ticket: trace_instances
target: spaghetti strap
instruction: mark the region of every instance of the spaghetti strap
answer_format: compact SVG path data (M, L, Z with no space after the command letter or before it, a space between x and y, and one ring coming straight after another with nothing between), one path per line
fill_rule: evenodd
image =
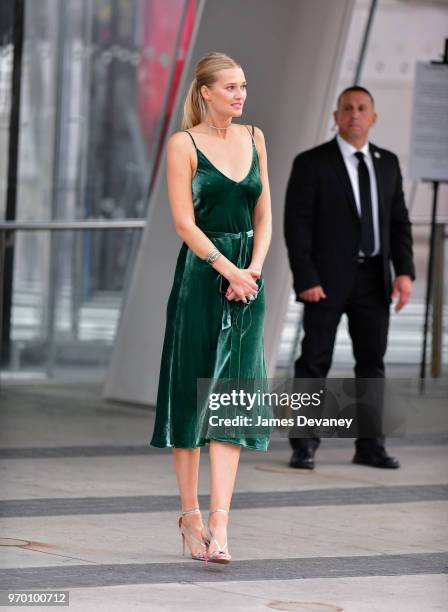
M197 146L194 139L192 135L188 130L184 130L190 137L194 145L195 149L197 149Z
M250 134L254 145L255 145L254 132L254 125L251 126L251 128L253 129L249 130L249 126L246 125L246 127Z

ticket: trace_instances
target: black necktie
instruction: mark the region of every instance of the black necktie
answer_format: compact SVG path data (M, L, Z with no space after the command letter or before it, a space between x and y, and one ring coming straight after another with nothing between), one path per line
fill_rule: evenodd
M370 174L362 152L358 151L355 155L359 161L358 164L358 174L359 190L361 210L361 241L360 248L365 256L371 256L374 249L374 236L373 225L372 204L370 182Z

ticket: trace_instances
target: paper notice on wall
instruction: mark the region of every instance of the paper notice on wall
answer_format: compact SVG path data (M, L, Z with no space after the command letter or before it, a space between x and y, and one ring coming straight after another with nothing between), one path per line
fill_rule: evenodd
M443 181L448 181L448 65L417 62L416 67L411 128L409 173L411 178L418 180Z

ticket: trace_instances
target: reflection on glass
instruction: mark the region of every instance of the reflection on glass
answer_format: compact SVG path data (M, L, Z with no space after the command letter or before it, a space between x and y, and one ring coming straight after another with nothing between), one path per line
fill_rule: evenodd
M41 0L26 3L21 106L17 220L32 221L97 218L113 220L146 216L148 200L167 124L194 23L196 3L192 0ZM17 233L15 242L12 344L11 363L4 369L10 372L29 364L36 368L58 373L58 363L66 362L69 338L72 364L105 364L111 348L121 305L122 296L138 245L140 231L106 231ZM4 65L0 62L0 80ZM99 350L91 348L96 341ZM0 122L4 118L0 107Z

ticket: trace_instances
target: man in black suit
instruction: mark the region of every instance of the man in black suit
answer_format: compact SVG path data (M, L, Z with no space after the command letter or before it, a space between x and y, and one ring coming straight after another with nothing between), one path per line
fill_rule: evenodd
M284 223L284 231L297 301L304 301L302 352L295 364L295 378L325 378L331 365L336 333L342 314L346 313L354 353L356 378L384 378L383 358L386 351L390 303L394 297L399 296L395 309L400 310L409 300L415 275L413 257L411 226L404 200L400 167L396 155L369 142L368 135L377 118L372 95L364 88L356 86L345 89L339 96L334 118L339 132L334 139L300 154L295 158L287 189ZM353 462L381 468L399 468L398 460L388 455L385 449L383 435L372 437L358 437ZM293 453L289 466L297 468L314 469L314 454L321 440L313 435L307 438L290 438ZM394 269L395 277L392 284L390 262Z

